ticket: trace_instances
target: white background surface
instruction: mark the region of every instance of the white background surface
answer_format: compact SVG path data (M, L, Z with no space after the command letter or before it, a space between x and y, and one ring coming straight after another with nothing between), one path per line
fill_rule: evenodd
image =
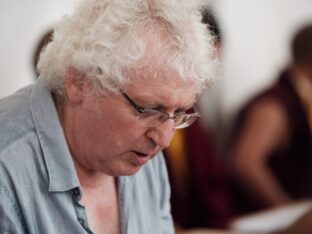
M302 23L312 19L312 0L306 0L210 0L214 7L224 36L224 44L223 79L220 85L221 108L224 116L229 117L243 104L248 97L258 90L269 84L275 76L287 62L288 56L288 44L295 29ZM8 95L21 87L34 81L34 74L32 66L32 59L34 47L42 34L65 13L72 9L74 0L0 0L0 27L1 31L0 42L0 97Z
M0 97L8 95L20 88L34 81L35 79L34 71L32 65L32 60L34 48L37 44L39 39L65 12L69 12L73 6L73 0L0 0L0 28L1 32L0 41Z

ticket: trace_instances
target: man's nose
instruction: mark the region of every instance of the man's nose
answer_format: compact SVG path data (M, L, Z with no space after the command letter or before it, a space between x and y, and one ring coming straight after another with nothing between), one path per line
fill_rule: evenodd
M169 119L163 123L159 126L151 129L147 132L147 137L149 138L157 145L162 149L166 148L169 146L175 132L174 124L174 120L170 119Z

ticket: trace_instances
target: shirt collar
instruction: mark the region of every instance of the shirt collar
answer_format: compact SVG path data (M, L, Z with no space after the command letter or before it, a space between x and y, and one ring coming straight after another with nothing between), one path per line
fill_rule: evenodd
M46 164L49 177L49 191L54 192L69 190L79 186L79 180L65 138L57 113L50 91L46 87L41 77L35 84L31 93L30 100L30 107L35 127L43 153Z

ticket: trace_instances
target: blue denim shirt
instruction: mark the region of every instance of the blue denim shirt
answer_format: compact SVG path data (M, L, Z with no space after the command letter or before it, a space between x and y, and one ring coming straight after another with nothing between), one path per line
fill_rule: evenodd
M39 234L79 234L92 233L89 227L85 207L80 204L81 194L80 186L73 162L68 149L52 98L43 81L39 79L33 86L29 86L6 98L0 100L0 233L20 234L24 233ZM161 234L174 233L172 220L170 212L169 196L170 194L167 175L163 158L160 154L144 166L137 174L118 178L118 199L120 207L121 224L122 234Z

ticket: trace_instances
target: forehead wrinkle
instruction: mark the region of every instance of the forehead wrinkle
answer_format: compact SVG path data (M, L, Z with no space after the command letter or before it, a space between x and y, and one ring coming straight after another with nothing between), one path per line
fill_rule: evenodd
M151 93L150 89L141 89L139 92L134 88L125 89L131 97L138 104L143 106L146 105L150 105L161 108L166 109L180 109L178 108L186 109L194 105L196 101L196 96L195 91L190 93L186 92L184 88L169 88L163 85L150 86L158 91Z

